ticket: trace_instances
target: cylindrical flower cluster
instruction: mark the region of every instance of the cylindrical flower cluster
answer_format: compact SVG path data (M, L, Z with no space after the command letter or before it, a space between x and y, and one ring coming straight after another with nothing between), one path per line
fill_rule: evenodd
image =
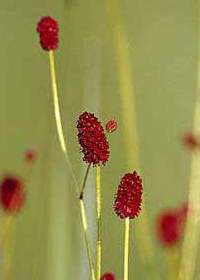
M78 136L79 143L81 147L81 149L84 155L83 160L87 163L94 164L92 165L100 164L104 164L108 161L109 155L109 144L107 140L105 135L104 130L101 124L98 120L94 115L94 114L87 112L83 112L79 117L77 122Z
M124 175L119 184L118 189L116 196L114 205L114 209L116 213L120 218L124 219L128 217L128 218L132 219L136 217L139 213L141 209L142 199L142 180L138 175L136 171L132 172L134 173L128 173Z
M43 49L47 51L53 50L57 49L59 40L58 33L59 29L57 21L52 18L53 17L47 16L46 17L42 17L37 26L37 32L39 33L40 37L40 43Z

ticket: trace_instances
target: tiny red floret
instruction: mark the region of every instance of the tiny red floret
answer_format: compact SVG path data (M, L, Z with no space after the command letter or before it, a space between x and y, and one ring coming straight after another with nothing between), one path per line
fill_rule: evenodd
M101 280L115 280L115 275L112 273L108 272L108 273L103 274L100 279Z
M135 218L139 213L141 209L142 199L142 180L138 175L136 171L132 172L134 173L128 173L124 175L119 184L118 189L116 196L114 205L114 209L116 213L120 218L124 219L128 217L131 219Z
M78 122L77 120L78 137L79 143L81 147L81 149L84 155L83 160L87 163L94 164L92 165L100 164L104 164L108 161L109 155L109 144L107 140L105 135L104 130L101 124L98 120L94 115L94 114L87 112L83 112L79 117Z
M25 159L29 164L33 164L35 162L36 158L36 151L34 150L27 150L25 153Z
M1 204L5 212L11 213L13 214L19 212L23 206L25 201L25 193L23 183L19 178L12 176L5 176L1 182L0 185L0 196Z
M183 143L185 147L189 150L194 150L200 147L200 143L198 138L194 135L190 133L189 134L185 134L183 137Z
M112 133L116 131L118 127L118 125L116 121L115 120L111 120L107 122L106 126L106 130L108 133Z
M53 50L57 49L59 40L58 35L59 28L56 20L49 16L45 16L47 17L42 17L40 21L38 22L37 27L37 32L39 33L40 37L40 43L43 49L47 51Z

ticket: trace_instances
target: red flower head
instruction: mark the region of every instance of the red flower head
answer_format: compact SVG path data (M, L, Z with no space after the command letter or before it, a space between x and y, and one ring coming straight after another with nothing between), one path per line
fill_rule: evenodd
M105 274L101 276L100 280L115 280L115 275L111 273L105 273Z
M182 236L182 219L180 219L180 213L177 211L167 211L163 213L158 217L157 226L157 231L158 239L162 245L167 246L172 246L177 245L177 244L180 240Z
M183 137L183 143L185 147L189 150L196 150L194 149L199 148L200 144L199 139L194 135L190 133L191 134L185 134Z
M116 131L118 127L118 125L116 121L115 120L111 120L107 122L106 126L106 130L108 133L112 133Z
M36 158L36 151L34 150L27 150L25 153L25 160L30 164L34 163Z
M108 161L109 153L109 144L106 138L102 125L94 115L94 114L87 112L83 112L79 117L78 122L77 120L78 137L79 143L81 147L81 149L84 155L83 160L88 163L92 163L93 165L98 164L104 164Z
M120 216L120 218L124 219L128 217L131 219L135 218L139 213L141 209L142 197L142 180L138 175L136 171L132 172L134 173L129 173L124 175L120 182L115 200L114 207L116 214Z
M0 188L1 193L0 194L0 198L2 206L6 212L11 213L16 213L21 209L24 204L25 200L25 195L23 183L17 178L13 176L5 176L1 182L0 185L1 190Z
M59 30L57 21L56 21L52 18L49 16L45 16L47 17L42 17L41 19L37 25L37 32L39 33L40 37L40 43L43 49L47 51L53 50L57 49L59 40L58 35L58 30Z

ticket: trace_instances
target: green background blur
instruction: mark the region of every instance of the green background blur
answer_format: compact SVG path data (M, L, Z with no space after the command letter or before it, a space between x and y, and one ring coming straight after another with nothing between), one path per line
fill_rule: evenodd
M122 279L123 223L115 215L112 208L113 199L120 177L125 173L133 170L127 169L125 146L123 133L122 110L120 102L117 72L109 24L104 1L84 0L48 0L21 1L7 0L0 3L1 73L0 92L0 123L1 127L0 154L1 175L8 173L24 176L28 171L23 156L25 149L36 149L38 157L27 186L28 192L27 204L22 213L16 217L13 274L12 279L18 280L80 280L89 279L88 266L79 215L76 194L73 188L72 179L61 152L56 132L51 94L51 86L47 53L40 48L36 31L36 24L43 15L53 15L60 23L60 44L55 56L63 123L68 144L69 154L79 183L81 184L86 166L82 163L77 140L76 121L79 114L86 110L94 112L104 123L111 118L115 118L120 125L116 134L110 136L111 154L109 164L102 168L103 198L103 271L114 271L118 279ZM158 246L154 233L156 215L164 207L175 207L186 200L189 177L190 154L181 146L181 135L190 130L192 122L197 79L198 26L197 21L197 1L191 0L146 1L126 0L119 3L130 46L134 82L139 139L141 170L144 183L144 190L147 202L147 211L151 224L151 235L157 257L154 267L163 277L166 267L164 260L163 250ZM131 229L131 279L147 279L147 266L143 263L139 253L137 242ZM87 211L90 222L91 235L94 243L95 237L95 227L94 223L95 203L94 171L92 168L87 189Z

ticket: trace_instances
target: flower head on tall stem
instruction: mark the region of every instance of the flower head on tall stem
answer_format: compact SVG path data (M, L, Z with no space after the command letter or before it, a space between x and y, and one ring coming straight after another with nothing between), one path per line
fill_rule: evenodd
M59 39L58 34L59 29L58 24L56 20L49 16L44 16L46 17L42 17L40 21L38 22L37 27L37 32L39 33L40 39L40 43L42 48L47 51L54 50L56 50L58 46Z
M108 273L103 274L100 279L101 280L115 280L116 279L114 274L110 272L106 272Z
M114 208L116 213L119 217L123 219L128 218L132 219L136 217L139 213L141 209L142 199L142 180L139 176L135 170L133 173L128 173L123 176L119 184L114 204Z
M84 156L83 160L87 163L95 165L104 164L108 161L109 155L109 144L107 140L105 135L104 130L101 124L98 120L94 115L94 114L87 112L83 112L79 117L77 122L78 136L79 143Z
M25 202L25 193L23 183L20 179L14 176L8 175L6 175L2 180L0 184L0 198L1 204L6 213L16 213L20 211L23 206Z

